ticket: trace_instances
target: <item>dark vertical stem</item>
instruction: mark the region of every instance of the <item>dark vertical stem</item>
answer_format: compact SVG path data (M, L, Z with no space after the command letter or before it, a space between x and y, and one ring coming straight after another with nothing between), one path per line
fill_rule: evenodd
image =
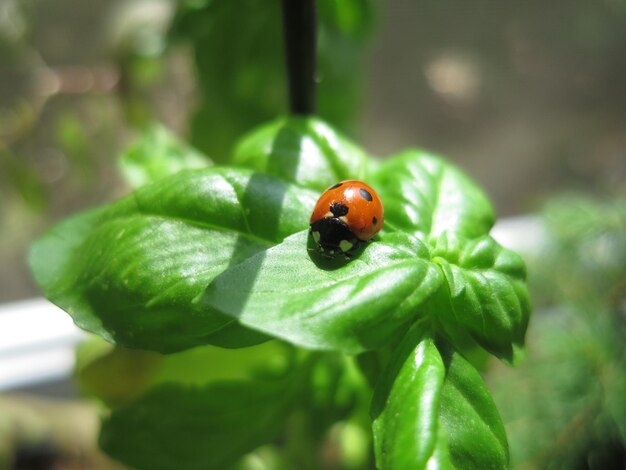
M315 79L316 57L316 33L317 29L316 12L316 0L282 0L284 36L289 97L289 109L292 114L314 114L316 107Z

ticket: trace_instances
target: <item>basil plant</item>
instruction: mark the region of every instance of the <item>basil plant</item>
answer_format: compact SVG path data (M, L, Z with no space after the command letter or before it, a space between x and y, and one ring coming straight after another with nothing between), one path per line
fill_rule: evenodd
M454 166L432 154L414 149L377 161L316 117L284 117L254 130L238 143L228 166L216 166L162 129L150 132L122 157L121 169L136 186L129 196L62 221L33 245L29 260L37 281L49 299L67 312L78 326L96 335L79 349L76 373L81 389L105 405L99 445L114 458L138 469L310 468L459 469L507 468L509 453L502 421L479 371L490 353L510 365L521 357L530 310L524 262L516 253L502 247L488 234L495 220L492 207L480 188ZM310 248L309 217L319 195L328 187L344 179L361 179L375 188L384 203L385 221L382 231L352 260L319 258Z

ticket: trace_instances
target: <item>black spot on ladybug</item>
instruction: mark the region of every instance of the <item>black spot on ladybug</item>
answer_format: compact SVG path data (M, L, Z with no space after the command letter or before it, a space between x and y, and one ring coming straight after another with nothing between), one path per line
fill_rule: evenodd
M373 199L372 195L366 190L360 187L359 192L362 198L368 201L372 201Z
M372 224L375 225L377 224L377 218L374 216L372 219Z
M332 212L335 217L340 217L345 215L348 213L349 209L346 205L339 203L332 203L330 207L330 211Z
M326 191L331 190L341 187L343 183L341 182L339 183L338 183L334 185L327 189L328 190Z

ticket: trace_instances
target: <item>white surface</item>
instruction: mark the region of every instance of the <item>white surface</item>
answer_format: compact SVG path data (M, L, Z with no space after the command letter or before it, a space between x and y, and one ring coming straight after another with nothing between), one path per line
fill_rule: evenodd
M33 299L0 305L0 391L62 378L70 374L74 364L74 347L86 334L76 327L69 316L59 308L44 299Z
M546 229L539 217L534 215L527 215L499 220L493 228L490 235L504 247L520 252L520 254L529 254L538 253L545 242L547 238L547 234Z
M74 364L74 346L87 335L76 327L68 314L44 299L40 298L0 305L0 391L25 386L30 386L67 377L71 374ZM501 220L490 233L503 246L525 253L536 253L545 239L545 230L538 218L532 215Z

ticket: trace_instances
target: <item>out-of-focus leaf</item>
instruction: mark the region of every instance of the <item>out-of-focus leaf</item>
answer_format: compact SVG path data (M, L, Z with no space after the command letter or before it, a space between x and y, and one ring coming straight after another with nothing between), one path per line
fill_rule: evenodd
M58 144L61 149L71 162L72 170L80 172L81 182L84 186L92 185L96 177L96 163L93 157L93 145L97 143L89 136L89 132L84 124L76 114L66 113L58 118L55 124L55 137Z
M288 345L275 341L271 341L255 346L239 349L225 349L212 346L203 346L172 354L164 355L150 351L128 349L111 344L95 336L78 346L75 375L83 393L96 397L110 406L118 406L136 399L150 388L161 383L174 382L187 385L203 385L218 381L282 376L291 365L291 349Z
M30 254L31 267L48 298L69 312L79 326L123 346L169 352L213 342L212 337L225 327L230 335L231 347L242 347L259 337L236 333L229 325L234 320L194 301L214 277L228 267L280 241L286 236L306 227L316 194L264 175L241 170L208 169L182 172L138 190L132 195L106 208L70 219L58 225L34 244Z
M565 307L569 299L564 299L563 304L538 312L531 323L528 337L531 344L527 358L517 369L494 368L490 376L490 385L506 426L511 444L512 465L530 465L537 468L573 468L593 462L594 468L618 468L623 461L626 423L624 402L626 361L624 343L624 325L617 315L600 303L593 305ZM551 271L556 268L542 268Z
M0 182L7 185L17 191L24 201L32 210L41 211L45 209L47 205L46 189L44 184L40 177L28 163L22 161L7 148L0 148L0 169L4 174L0 175Z
M332 0L318 0L319 19L318 40L318 106L319 114L345 132L351 131L361 108L364 72L363 58L369 36L374 28L375 2L371 0L346 0L339 2Z
M157 387L136 401L115 411L103 422L99 441L102 448L111 456L139 470L169 470L175 468L206 470L227 468L248 452L263 444L271 442L277 435L294 400L294 383L287 379L272 381L253 381L223 382L201 387L176 384L165 384Z
M308 232L302 231L286 239L280 244L228 269L210 284L203 297L202 303L236 319L243 325L278 337L303 347L317 349L331 349L354 353L381 346L401 326L416 315L416 308L428 299L441 284L441 272L430 262L428 248L416 239L397 233L369 244L355 259L347 263L343 260L325 260L307 250Z
M547 244L538 256L541 260L548 259L546 265L538 263L532 280L536 291L549 304L564 302L571 304L587 303L591 299L597 298L606 301L614 296L616 287L624 280L626 261L626 197L622 196L607 200L603 200L597 197L585 197L579 194L570 194L556 197L545 206L543 219L547 232ZM553 271L548 266L559 266L559 270Z
M626 442L626 402L623 397L626 396L626 373L624 372L623 364L615 364L612 371L613 376L610 379L608 390L606 392L606 405L611 417L618 429L621 437L622 442Z
M287 181L315 190L322 191L338 181L349 179L363 179L368 167L368 161L365 153L354 144L340 135L320 119L312 117L288 117L278 119L255 130L243 138L236 148L233 159L235 165L242 166L267 173Z
M181 141L163 126L155 125L145 132L138 141L123 153L119 161L120 170L128 182L133 188L137 188L174 174L185 169L205 168L212 163L207 157Z
M115 346L98 337L94 337L80 344L76 352L75 376L81 391L84 395L97 397L109 405L118 405L138 397L148 386L163 357L155 352L139 350L132 350Z
M279 0L221 0L203 1L188 0L181 3L171 31L171 38L189 41L193 48L198 80L201 91L201 100L192 123L192 142L217 161L224 162L232 150L232 146L239 136L261 123L285 112L287 107L281 8ZM319 5L318 90L319 116L346 130L350 127L358 111L362 75L360 71L364 40L371 29L372 17L372 2L368 0L321 0Z

